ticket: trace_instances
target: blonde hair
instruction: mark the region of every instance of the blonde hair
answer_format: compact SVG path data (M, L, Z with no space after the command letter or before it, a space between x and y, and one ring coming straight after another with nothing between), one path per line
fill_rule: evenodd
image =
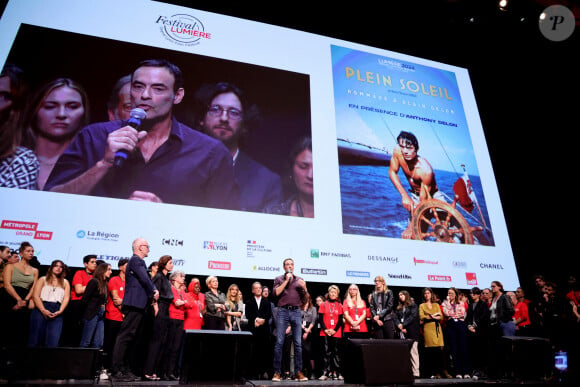
M226 294L227 303L229 304L231 309L233 310L236 304L237 305L240 301L240 295L239 286L235 284L231 284L228 288L227 295ZM235 288L239 291L235 297L232 301L231 292L233 288Z
M207 277L205 281L207 287L209 288L209 285L212 280L215 279L217 280L217 277L212 275L211 275Z
M345 299L349 307L354 307L352 306L361 307L366 307L366 303L361 298L360 290L356 284L351 284L348 289L347 292ZM351 288L355 288L357 290L357 294L354 300L351 296L349 291Z

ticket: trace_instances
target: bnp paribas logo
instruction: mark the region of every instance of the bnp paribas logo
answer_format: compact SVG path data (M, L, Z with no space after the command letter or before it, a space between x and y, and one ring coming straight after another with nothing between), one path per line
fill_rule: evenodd
M320 249L311 249L310 252L310 257L313 258L319 258L320 255L319 250Z
M166 39L179 45L187 46L191 46L199 44L204 39L208 40L211 39L211 33L207 32L202 22L193 16L186 14L174 14L176 15L168 16L160 15L157 19L155 23L160 26L160 30Z

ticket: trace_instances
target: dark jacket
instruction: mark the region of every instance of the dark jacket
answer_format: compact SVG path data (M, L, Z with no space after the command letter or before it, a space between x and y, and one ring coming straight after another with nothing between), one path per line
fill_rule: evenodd
M409 306L402 309L397 309L395 312L397 319L396 324L397 326L402 323L403 327L407 332L405 335L405 339L410 339L416 341L418 341L420 337L420 325L418 313L418 306L414 303Z
M264 334L268 334L270 329L269 325L269 321L272 315L271 305L270 301L266 298L262 297L259 309L256 301L254 296L252 295L250 299L245 303L245 311L246 317L248 320L249 331L257 333L259 331ZM255 328L254 324L256 318L262 318L266 320L265 324L264 324L257 328Z
M391 290L386 290L388 291L382 293L374 292L373 291L370 304L371 314L372 317L378 315L382 321L385 321L393 319L393 294Z
M92 319L99 311L101 307L104 307L107 301L107 292L104 294L99 293L98 281L96 278L92 278L88 283L86 287L83 295L81 301L81 305L83 305L83 319L88 320Z
M123 300L123 305L141 309L145 309L150 302L156 289L147 271L147 267L143 259L136 255L133 255L129 261L126 270L125 294Z
M470 325L474 327L476 331L476 334L485 334L487 330L489 324L490 316L489 308L486 302L482 301L478 301L478 302L470 304L467 311L466 320L465 320L468 326Z

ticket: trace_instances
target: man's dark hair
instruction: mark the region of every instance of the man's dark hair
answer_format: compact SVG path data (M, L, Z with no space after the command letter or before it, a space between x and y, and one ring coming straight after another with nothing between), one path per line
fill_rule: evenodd
M183 87L184 82L183 78L183 74L180 68L176 65L164 59L148 59L140 62L137 67L136 70L142 67L158 67L165 68L173 75L174 79L174 92ZM131 80L132 80L134 72L131 75Z
M121 258L118 262L118 268L119 268L124 265L128 263L130 261L126 258Z
M127 84L131 82L131 75L126 75L117 80L117 81L113 87L111 93L107 102L107 109L113 111L116 109L119 102L119 93L122 87Z
M229 93L235 94L240 101L242 106L243 120L243 130L246 132L257 125L259 118L259 112L257 106L251 103L246 95L240 87L228 82L220 82L216 83L202 85L194 94L195 103L194 110L194 114L196 125L203 121L213 99L222 94Z
M6 250L7 249L9 249L9 247L4 245L0 245L0 251L2 251L2 252Z
M83 263L85 264L90 263L88 262L92 259L97 259L97 255L93 254L90 254L83 257Z
M475 295L480 295L481 293L481 292L480 288L476 287L474 287L471 289L471 293Z
M416 151L417 151L419 150L419 146L418 141L416 137L413 133L404 131L401 131L397 138L398 143L402 140L407 143L409 143L414 146Z

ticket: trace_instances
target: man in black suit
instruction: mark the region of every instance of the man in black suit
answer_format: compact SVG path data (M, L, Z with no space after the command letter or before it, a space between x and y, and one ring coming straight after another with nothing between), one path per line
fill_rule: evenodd
M259 378L268 378L266 374L269 367L271 357L270 332L268 322L272 314L270 301L262 296L262 286L259 281L252 284L252 297L246 302L245 309L249 327L254 339L254 345L252 367L253 374Z

